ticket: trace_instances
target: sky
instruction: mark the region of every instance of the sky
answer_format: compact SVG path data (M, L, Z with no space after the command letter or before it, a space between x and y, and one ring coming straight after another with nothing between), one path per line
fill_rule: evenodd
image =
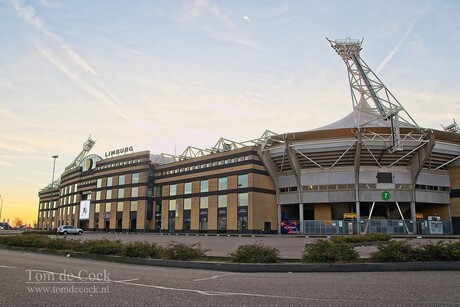
M52 182L53 155L57 155L55 177L59 176L80 152L84 141L90 136L97 141L91 152L102 156L109 150L130 146L136 151L149 150L153 153L181 154L189 145L201 148L212 148L221 137L237 141L246 141L260 137L265 130L281 133L310 130L336 121L353 111L346 67L326 39L364 38L361 56L420 126L439 129L460 118L460 62L457 57L460 46L460 1L400 0L371 1L331 0L253 1L171 0L80 0L0 0L0 194L3 200L1 219L21 218L26 223L37 221L38 191Z

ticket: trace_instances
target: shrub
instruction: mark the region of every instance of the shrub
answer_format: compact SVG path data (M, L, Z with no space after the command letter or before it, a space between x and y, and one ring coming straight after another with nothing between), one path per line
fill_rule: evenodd
M316 243L310 244L305 245L305 249L303 254L302 261L308 263L323 263L346 262L355 262L359 260L359 254L356 252L351 244L341 242L337 243L326 240L318 240Z
M150 257L151 258L160 258L162 252L162 248L158 245L156 243L140 242L132 242L124 244L124 248L123 251L123 255L129 257L146 258Z
M105 238L98 240L90 240L82 242L82 250L92 254L113 255L121 255L123 250L123 243L121 243L121 240L111 240Z
M417 250L410 245L407 241L391 241L385 245L381 244L377 246L378 251L371 255L371 260L375 262L406 262L415 260L417 258L421 257Z
M262 243L256 243L254 244L248 244L239 246L237 250L230 254L232 262L245 263L276 263L280 262L279 251L278 249L267 246Z
M441 241L436 244L426 244L422 245L416 249L415 260L420 261L460 261L460 242L455 242L445 243Z
M48 242L46 247L53 250L68 250L77 251L80 249L80 245L81 245L80 241L63 238L50 238Z
M335 243L341 243L339 242L348 243L355 243L374 242L391 241L391 236L387 234L376 234L357 235L351 236L341 236L331 237L331 241Z
M445 246L447 252L448 258L447 260L452 261L460 261L460 242L449 242L451 243L447 243Z
M185 260L183 261L192 260L196 260L202 258L206 256L205 254L207 250L202 249L200 243L189 244L174 242L174 241L168 245L168 247L163 250L162 255L162 259L177 260Z
M57 232L54 230L29 230L24 232L20 234L22 235L55 235Z
M9 236L5 236L4 241L3 239L3 244L11 246L25 247L29 247L46 248L48 243L50 239L46 236L39 235L35 234L31 235L27 235L25 236L21 235Z

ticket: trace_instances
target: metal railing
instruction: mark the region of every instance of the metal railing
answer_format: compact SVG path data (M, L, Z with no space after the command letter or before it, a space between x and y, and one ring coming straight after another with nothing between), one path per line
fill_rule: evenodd
M346 235L357 234L357 220L304 220L304 235ZM390 219L373 219L369 220L361 220L360 226L361 234L365 234L384 233L392 235L404 235L413 233L414 226L412 220ZM452 221L417 221L416 226L416 234L427 235L448 235L453 233L452 225ZM367 222L367 231L365 232Z

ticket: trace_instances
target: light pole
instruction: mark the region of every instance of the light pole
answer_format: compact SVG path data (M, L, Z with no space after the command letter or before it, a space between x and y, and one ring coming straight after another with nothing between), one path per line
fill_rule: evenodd
M0 194L0 222L2 222L1 218L2 212L3 202L3 198Z
M54 180L55 166L56 160L58 157L58 155L54 155L52 156L53 160L53 170L52 174L51 191L51 201L49 206L48 219L49 223L48 224L47 230L49 231L51 227L52 223L52 220L51 209L53 205L53 196Z

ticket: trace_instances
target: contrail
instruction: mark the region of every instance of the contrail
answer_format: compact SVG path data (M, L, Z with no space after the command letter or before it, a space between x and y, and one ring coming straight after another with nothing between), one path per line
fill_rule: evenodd
M62 51L60 55L56 51L49 48L42 43L34 39L29 39L34 47L54 66L65 74L65 75L78 84L79 88L102 103L113 112L126 120L132 125L149 133L153 130L147 130L134 119L129 116L129 111L112 91L106 86L97 73L86 60L68 45L64 41L60 36L53 32L41 18L37 16L33 7L23 4L22 0L11 0L12 4L17 12L18 16L38 30L53 42L57 44ZM81 69L90 74L83 77Z
M414 27L417 21L418 20L413 20L410 24L408 28L406 30L401 39L393 49L384 59L377 68L376 73L377 74L382 70L383 70L386 65L395 55L398 52L402 45L406 40L413 30Z

